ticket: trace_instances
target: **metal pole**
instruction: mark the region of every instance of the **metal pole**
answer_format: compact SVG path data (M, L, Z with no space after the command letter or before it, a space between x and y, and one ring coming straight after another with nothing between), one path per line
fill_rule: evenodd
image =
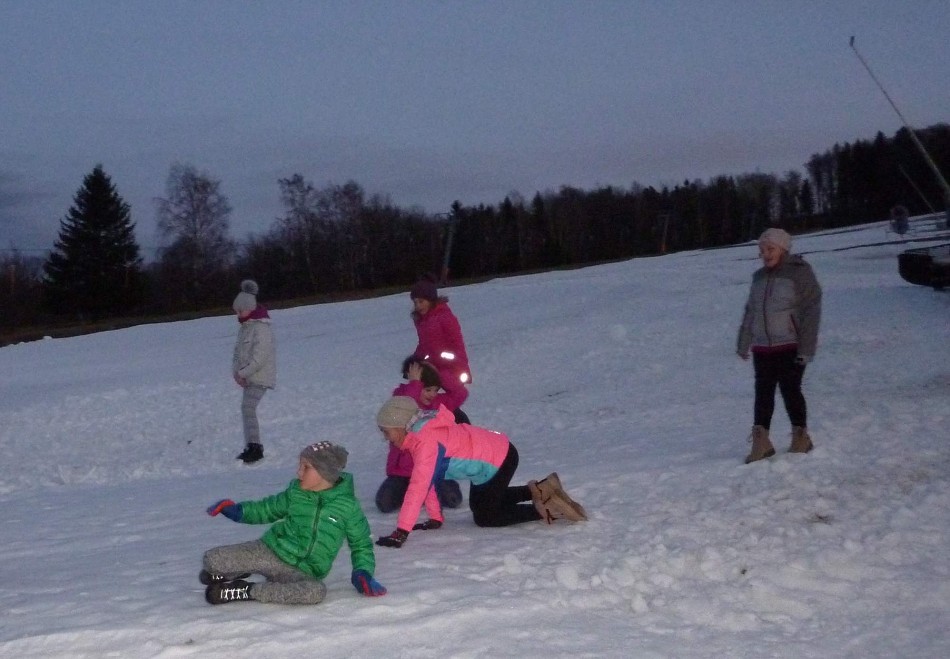
M662 213L657 217L663 221L663 227L660 248L660 254L666 254L667 248L667 238L669 221L670 217L670 213Z
M950 202L950 186L944 178L936 165L898 108L888 93L873 72L854 44L855 38L851 36L849 44L862 64L897 114L908 131L912 140L919 150L926 161L933 171L944 192L945 201ZM947 212L950 213L950 207Z
M901 165L898 165L898 169L904 176L917 193L921 198L932 213L936 213L936 209L931 205L928 199L924 196L922 192L913 180Z
M440 285L443 286L447 284L448 280L449 267L450 259L453 243L455 226L457 219L453 214L448 220L448 230L440 280Z

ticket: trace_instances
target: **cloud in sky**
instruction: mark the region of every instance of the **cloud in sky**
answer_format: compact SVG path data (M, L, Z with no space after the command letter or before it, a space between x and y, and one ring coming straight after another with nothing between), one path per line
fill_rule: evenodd
M527 196L564 185L660 185L754 171L783 173L836 143L894 133L901 123L847 45L852 34L910 121L919 127L949 120L950 92L945 80L950 57L950 3L873 1L857 3L692 1L648 2L310 2L306 3L124 2L50 0L0 5L2 59L0 113L0 243L48 249L83 177L100 162L132 209L146 254L156 243L154 198L162 195L171 164L187 162L219 179L234 208L232 227L235 237L266 231L281 211L277 179L299 173L317 185L355 180L369 193L385 195L401 206L442 212L456 199L464 204L497 203L512 190Z

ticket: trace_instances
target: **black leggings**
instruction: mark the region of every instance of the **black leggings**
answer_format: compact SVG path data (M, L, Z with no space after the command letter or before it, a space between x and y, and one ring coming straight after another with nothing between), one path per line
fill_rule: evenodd
M506 456L497 473L488 481L480 485L470 485L469 504L476 525L480 527L501 527L541 519L540 515L532 503L522 503L531 501L531 493L527 486L509 486L519 461L518 451L513 444L509 443L509 448Z
M753 361L755 380L754 424L769 428L774 410L775 391L778 386L792 426L807 427L807 415L806 402L801 389L805 365L795 362L797 354L795 350L771 353L753 353Z

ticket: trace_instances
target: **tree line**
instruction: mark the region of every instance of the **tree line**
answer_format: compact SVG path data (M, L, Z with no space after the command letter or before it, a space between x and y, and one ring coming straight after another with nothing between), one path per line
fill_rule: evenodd
M659 188L631 184L629 188L609 186L586 190L565 186L556 191L536 192L530 200L514 192L495 205L464 206L456 201L448 213L436 214L397 207L386 196L370 195L355 181L318 187L299 174L278 181L283 212L266 231L239 243L230 236L231 207L219 180L187 163L171 165L164 197L157 200L155 211L161 244L154 262L144 263L135 237L131 211L100 164L84 178L61 224L58 238L46 259L26 257L13 247L0 261L6 280L0 288L0 331L10 334L18 328L94 322L116 317L155 316L225 307L241 278L256 278L267 302L338 297L411 284L422 273L468 279L733 244L750 240L770 225L795 233L884 219L897 203L917 214L946 210L947 199L905 128L889 138L878 132L874 139L841 144L808 159L804 173L723 175ZM916 132L941 172L950 169L950 125L938 124Z

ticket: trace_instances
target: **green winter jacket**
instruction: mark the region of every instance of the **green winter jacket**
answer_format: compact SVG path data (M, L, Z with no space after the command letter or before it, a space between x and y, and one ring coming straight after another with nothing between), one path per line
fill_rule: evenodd
M375 559L369 525L354 492L353 476L345 471L335 486L327 490L316 492L301 489L299 479L293 479L285 491L258 501L245 501L240 503L243 523L254 524L273 523L261 539L281 560L318 579L322 579L328 574L345 538L350 549L352 568L365 570L373 576L375 568Z

